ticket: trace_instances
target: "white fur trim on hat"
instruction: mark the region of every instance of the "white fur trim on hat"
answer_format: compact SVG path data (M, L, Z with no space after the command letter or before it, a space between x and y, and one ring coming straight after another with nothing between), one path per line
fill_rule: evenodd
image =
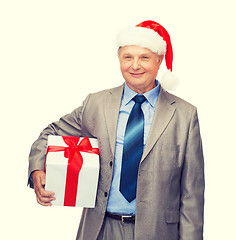
M130 45L134 45L150 49L151 51L156 53L159 55L164 55L166 52L166 43L163 39L158 33L151 29L140 27L129 27L131 28L127 28L123 29L117 34L116 41L117 46L120 47Z
M178 80L177 76L174 74L169 70L168 70L161 76L160 81L161 85L164 90L168 90L171 91L175 90L177 86L179 81Z

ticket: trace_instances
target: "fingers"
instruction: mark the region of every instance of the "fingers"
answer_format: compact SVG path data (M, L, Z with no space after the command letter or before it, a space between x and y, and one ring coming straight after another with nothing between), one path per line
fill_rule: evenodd
M42 186L42 184L40 187L36 187L35 191L37 198L38 203L44 206L52 206L51 201L55 200L54 193L52 192L45 191L45 190Z
M52 205L51 201L55 200L55 198L48 198L42 197L36 194L36 198L38 203L43 206L52 206Z
M43 206L50 206L52 205L51 202L52 201L56 199L54 196L55 195L53 192L45 191L44 187L45 185L45 173L42 171L36 171L32 173L32 175L36 197L38 203Z

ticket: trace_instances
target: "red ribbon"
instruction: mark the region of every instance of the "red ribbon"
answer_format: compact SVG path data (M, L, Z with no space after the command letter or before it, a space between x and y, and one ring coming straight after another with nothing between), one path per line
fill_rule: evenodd
M76 200L78 183L79 173L82 167L83 163L83 158L80 152L85 152L99 155L99 151L98 148L92 148L92 146L90 142L88 137L83 138L79 144L78 144L80 137L68 136L62 136L62 137L64 141L68 146L69 147L55 146L48 146L47 150L47 154L49 152L55 152L64 151L64 154L65 158L68 158L67 173L65 190L64 201L64 206L75 206L76 204Z

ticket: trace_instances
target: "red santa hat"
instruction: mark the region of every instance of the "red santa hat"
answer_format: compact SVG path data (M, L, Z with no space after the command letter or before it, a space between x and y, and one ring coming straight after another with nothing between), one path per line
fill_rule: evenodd
M167 70L163 75L160 80L162 87L166 90L174 90L177 85L177 78L172 72L173 55L173 51L170 37L168 33L164 27L158 23L150 20L141 23L133 27L123 29L117 34L116 43L118 47L130 45L134 45L150 49L151 51L156 53L159 55L164 55L166 64Z

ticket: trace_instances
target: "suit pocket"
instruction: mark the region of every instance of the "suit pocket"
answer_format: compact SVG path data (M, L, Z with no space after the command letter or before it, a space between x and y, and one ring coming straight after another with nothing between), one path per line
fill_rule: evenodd
M161 151L178 152L180 149L180 145L163 145L160 147Z
M180 215L179 210L166 210L165 214L166 222L167 223L179 223L180 219Z
M174 170L177 166L178 168L178 161L180 149L180 146L178 145L165 145L160 148L161 160L161 162L160 163L163 170Z

